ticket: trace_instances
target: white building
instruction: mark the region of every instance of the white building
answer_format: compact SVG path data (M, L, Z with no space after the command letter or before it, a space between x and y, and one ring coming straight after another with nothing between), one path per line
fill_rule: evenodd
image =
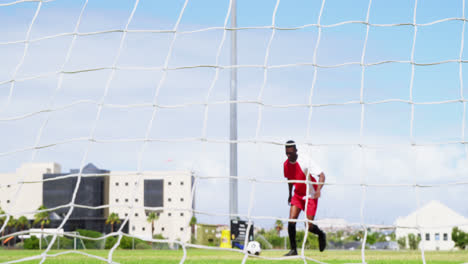
M326 218L322 219L314 220L315 224L316 224L322 229L327 232L346 231L350 231L352 230L352 226L344 219L340 218Z
M432 201L405 217L398 218L395 223L396 227L396 238L406 237L406 244L408 248L408 234L413 234L419 237L422 232L421 242L419 244L420 249L423 245L425 250L450 250L454 249L454 242L452 241L451 234L453 227L458 227L466 232L468 231L468 219L452 210L438 201ZM420 232L415 227L420 226Z
M60 173L61 169L60 165L56 163L25 163L13 173L0 173L0 207L5 211L17 218L20 216L25 216L29 219L34 219L34 211L38 209L43 203L43 181L43 174L48 173ZM19 182L24 182L24 184L19 184Z
M191 231L189 224L192 214L193 205L192 198L192 172L188 171L160 172L144 172L141 176L139 187L135 189L138 176L133 172L113 172L100 177L105 177L100 192L103 197L104 205L109 202L109 209L104 211L103 217L107 218L110 212L117 213L122 222L129 215L128 234L150 239L151 235L151 224L147 220L147 213L154 210L160 217L155 223L155 229L154 234L159 234L170 240L180 240L186 242L190 240ZM56 163L25 163L13 173L0 173L0 206L3 210L17 218L24 215L30 220L34 219L35 211L43 204L44 174L61 174L61 166ZM70 189L70 186L62 185L66 189ZM132 212L131 205L135 206ZM68 200L62 204L68 204ZM62 186L60 182L57 187ZM91 164L93 168L97 169Z
M118 214L120 218L125 218L129 215L129 234L150 239L151 237L151 223L147 221L147 214L152 211L156 212L159 218L155 223L155 227L154 234L160 234L164 237L173 240L177 239L186 242L190 241L191 231L189 224L192 214L193 205L192 198L192 173L188 171L183 172L179 171L171 172L144 172L141 176L140 183L135 190L138 177L135 173L127 172L116 172L112 171L110 174L109 193L109 213L113 212ZM133 203L134 209L129 208ZM133 194L136 189L135 196Z

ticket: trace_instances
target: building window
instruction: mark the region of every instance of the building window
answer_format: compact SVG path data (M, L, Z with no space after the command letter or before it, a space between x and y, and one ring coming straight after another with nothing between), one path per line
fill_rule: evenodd
M129 216L128 215L128 213L125 213L125 217Z
M138 213L135 213L135 217L138 217Z
M128 202L128 199L126 197L125 202Z
M173 200L170 198L168 198L168 201L171 202Z
M180 231L183 231L185 229L182 227L181 226Z
M7 188L10 188L11 186L12 185L7 185Z
M181 211L180 216L183 216L185 214L182 212Z
M119 182L115 182L115 186L119 186Z
M10 203L10 200L7 200L7 203Z
M180 201L183 202L184 200L184 198L180 198Z
M135 202L138 202L138 198L135 198Z
M173 184L169 181L168 184L169 185Z
M171 215L171 213L168 213L169 218Z
M132 231L135 231L135 226L132 226Z
M125 186L128 186L128 182L125 182Z
M142 231L145 231L145 227L142 227Z
M184 182L182 181L181 180L180 185L184 185Z
M426 241L429 241L430 239L430 234L428 233L425 234L426 238Z
M159 211L156 215L159 217L160 215Z
M161 231L165 231L165 228L163 227L162 226Z
M440 240L440 234L439 233L435 233L435 240L438 241Z
M445 233L443 235L443 240L446 241L448 240L448 235L449 234Z
M114 202L117 202L118 204L119 200L118 198L114 200L116 201Z

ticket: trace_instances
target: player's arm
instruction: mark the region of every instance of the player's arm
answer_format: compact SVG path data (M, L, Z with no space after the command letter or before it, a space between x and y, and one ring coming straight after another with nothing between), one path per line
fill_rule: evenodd
M322 171L319 175L319 183L322 183L317 185L317 189L313 198L315 199L320 197L321 193L321 189L323 188L323 184L325 181L325 176L323 172Z
M294 184L290 182L288 182L288 206L291 202L292 196L292 189ZM288 179L289 180L289 178L287 176L286 172L286 168L284 165L283 168L284 177Z
M288 201L288 206L291 202L292 196L292 193L293 183L288 182L288 188L289 192Z

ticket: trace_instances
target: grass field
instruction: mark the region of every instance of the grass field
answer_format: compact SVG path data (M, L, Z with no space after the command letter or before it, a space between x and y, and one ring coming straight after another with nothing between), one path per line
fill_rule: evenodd
M183 250L118 250L114 252L113 261L121 263L161 263L165 264L174 263L179 263L183 255ZM187 252L186 264L200 264L205 263L209 264L220 263L241 263L243 258L242 254L236 252L232 252L213 250L189 249ZM370 264L387 264L422 263L421 255L420 251L366 251L366 261ZM317 260L321 262L338 264L339 263L361 263L361 251L326 251L321 253L317 251L307 251L306 254L308 258ZM426 263L437 264L452 264L468 263L468 251L440 252L425 252ZM48 257L45 263L90 263L106 263L98 259L92 258L76 253L64 254L52 257ZM42 251L36 250L0 250L0 263L17 260L23 258L41 254ZM290 259L274 260L249 257L247 263L304 263L302 259ZM280 257L287 251L264 251L261 256L269 258ZM108 250L87 250L79 252L84 252L102 257L107 258ZM67 251L49 251L49 254L59 254ZM38 263L40 260L31 260L21 263ZM307 263L315 263L311 259Z

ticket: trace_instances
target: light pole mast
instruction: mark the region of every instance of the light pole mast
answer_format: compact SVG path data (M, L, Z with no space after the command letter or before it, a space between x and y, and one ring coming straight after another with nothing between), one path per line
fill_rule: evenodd
M230 93L230 142L230 178L229 183L230 219L237 219L238 209L238 190L237 167L237 103L232 103L237 101L237 31L234 29L237 27L236 6L236 0L232 0L231 5L231 28L234 30L231 30L231 66L235 66L231 68Z

